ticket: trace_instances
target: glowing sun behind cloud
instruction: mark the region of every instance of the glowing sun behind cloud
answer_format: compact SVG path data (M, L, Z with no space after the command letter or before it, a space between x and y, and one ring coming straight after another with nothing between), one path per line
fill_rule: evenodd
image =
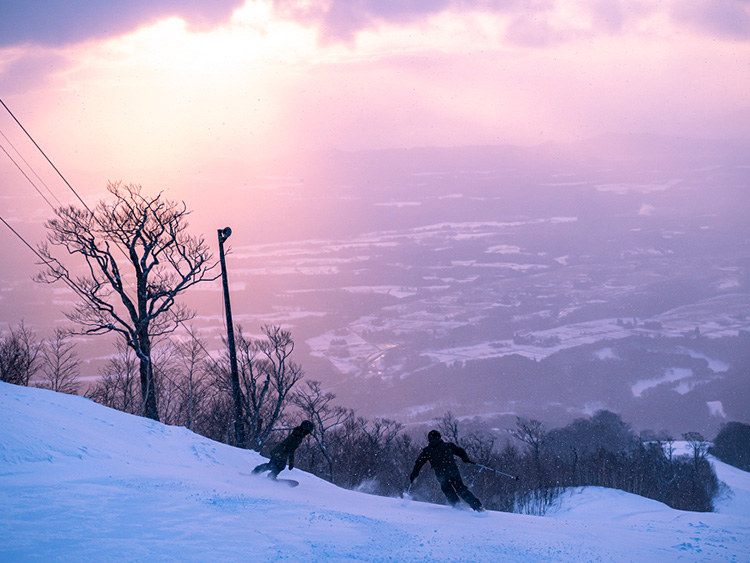
M178 18L163 19L124 35L58 47L0 49L0 79L13 62L35 57L51 67L37 84L7 99L61 164L107 177L144 181L200 173L219 160L245 161L292 154L301 150L335 148L347 150L394 147L483 144L531 144L589 138L611 131L716 136L725 133L715 125L725 108L738 112L747 107L748 84L738 70L750 57L749 42L722 39L677 27L667 5L647 2L636 5L554 2L522 10L512 6L487 8L484 4L448 5L438 10L421 3L405 6L346 5L347 10L362 20L321 19L320 4L293 3L297 11L291 15L267 1L248 1L221 25L197 31Z
M191 32L181 20L173 18L108 41L68 49L65 54L74 63L55 78L55 129L69 133L55 153L66 162L75 162L85 153L86 166L101 166L116 178L159 169L179 170L209 155L268 152L282 149L287 140L280 121L284 111L284 91L294 87L297 66L311 57L315 48L315 32L292 23L273 21L267 5L252 2L236 14L229 25L206 32Z

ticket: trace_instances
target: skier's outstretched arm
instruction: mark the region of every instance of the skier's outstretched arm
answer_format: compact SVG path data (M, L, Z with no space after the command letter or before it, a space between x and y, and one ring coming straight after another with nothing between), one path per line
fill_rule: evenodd
M468 456L468 455L464 449L450 442L451 451L452 449L453 454L461 458L464 463L474 464L477 462L472 461Z

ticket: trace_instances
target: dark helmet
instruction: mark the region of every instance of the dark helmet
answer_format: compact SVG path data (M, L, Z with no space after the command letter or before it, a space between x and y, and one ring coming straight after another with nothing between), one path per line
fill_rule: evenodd
M312 432L314 428L314 426L312 422L308 420L306 420L301 423L300 428L308 434Z
M428 440L431 441L436 440L441 438L441 433L437 430L431 430L428 434Z

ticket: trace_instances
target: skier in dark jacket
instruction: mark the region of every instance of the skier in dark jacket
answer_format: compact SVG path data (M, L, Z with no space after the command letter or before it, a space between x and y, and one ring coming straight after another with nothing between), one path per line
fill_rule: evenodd
M417 459L410 476L410 482L414 482L424 464L429 461L442 490L451 506L456 506L459 502L459 496L465 500L475 511L484 511L481 502L471 493L462 480L454 459L454 455L460 457L465 463L474 464L469 458L465 450L453 443L443 441L440 432L436 430L431 430L428 435L428 446L423 449Z
M279 473L284 469L288 461L288 467L291 471L294 466L294 454L304 438L311 433L314 427L312 421L306 420L292 430L288 437L278 444L272 449L269 461L259 465L252 470L254 474L266 471L270 472L268 478L276 479Z

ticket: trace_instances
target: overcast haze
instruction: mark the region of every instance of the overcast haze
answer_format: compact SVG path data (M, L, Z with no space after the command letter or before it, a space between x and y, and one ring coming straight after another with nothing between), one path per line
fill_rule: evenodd
M216 249L216 228L232 226L230 277L235 321L254 332L266 321L292 330L307 377L333 384L343 405L371 409L363 415L426 420L451 409L464 416L484 414L500 429L517 414L558 423L608 407L639 429L699 430L711 436L725 420L749 421L746 338L750 327L750 261L747 210L750 161L750 4L747 0L539 1L438 0L222 1L0 1L0 97L90 207L106 196L106 182L122 180L187 203L192 230ZM77 201L4 108L0 111L0 161L0 215L34 246L40 242L54 206ZM29 283L37 269L32 252L0 224L0 331L24 320L46 335L72 305L63 288ZM186 295L200 325L218 347L223 326L219 284ZM82 359L110 353L110 347L88 341ZM447 403L449 387L466 395Z
M0 23L0 89L6 102L67 170L98 168L108 174L142 172L134 181L147 182L146 171L160 170L159 177L177 178L188 171L205 173L216 156L254 158L316 148L348 149L489 144L532 144L594 137L605 132L643 132L676 135L719 137L747 135L750 68L750 13L746 0L621 2L614 0L516 2L512 1L310 2L294 1L128 2L3 2Z

